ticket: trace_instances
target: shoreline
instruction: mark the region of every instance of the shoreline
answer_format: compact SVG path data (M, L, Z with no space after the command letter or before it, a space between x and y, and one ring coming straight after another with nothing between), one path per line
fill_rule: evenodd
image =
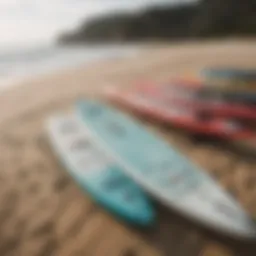
M2 73L0 73L0 93L4 90L36 79L39 77L47 76L62 72L63 73L71 70L75 70L81 66L85 67L95 63L107 60L132 57L138 54L141 50L139 45L123 45L125 46L117 45L87 46L87 45L64 47L58 47L54 45L50 46L39 46L36 47L20 49L13 53L5 54L5 59L11 58L10 63L0 63ZM35 51L40 58L34 58ZM48 51L48 55L45 55L43 51ZM19 55L25 55L22 57ZM29 61L26 61L28 57Z

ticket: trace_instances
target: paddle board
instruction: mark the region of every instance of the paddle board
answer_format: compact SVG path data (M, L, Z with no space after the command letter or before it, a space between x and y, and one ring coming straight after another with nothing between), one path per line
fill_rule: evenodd
M83 123L77 117L70 115L65 116L60 115L55 117L50 118L47 124L47 129L50 141L55 151L69 173L82 188L91 195L94 200L122 219L130 223L142 226L147 226L153 223L154 219L154 212L150 203L140 188L128 177L124 174L122 168L104 151L100 149L94 144Z
M145 117L150 118L159 122L183 129L193 133L208 136L212 136L227 140L242 140L250 138L255 135L253 132L237 122L231 119L221 118L215 118L209 117L202 112L197 112L195 109L187 107L186 105L178 106L172 102L164 102L161 98L138 93L128 92L126 93L112 90L112 93L108 92L108 96L112 101L122 105Z
M138 91L149 95L154 98L158 98L159 100L169 102L177 106L186 107L193 110L198 112L202 112L211 116L233 118L237 118L241 120L256 120L256 106L249 106L245 104L229 103L222 100L214 99L205 99L201 98L197 95L192 93L183 93L185 94L175 92L175 83L171 86L174 87L172 93L166 93L166 91L156 87L154 91L152 90L152 86L149 88L144 87L144 89L139 88Z
M201 71L201 75L206 78L211 78L216 79L214 78L225 79L239 79L247 81L252 81L256 82L256 70L248 70L229 68L230 69L222 68L206 68Z
M228 102L217 98L221 98L221 96L214 98L213 95L218 92L213 87L212 91L214 92L212 96L210 90L208 94L206 90L199 91L199 83L197 87L195 83L187 85L183 82L172 81L168 85L164 85L156 86L158 85L138 86L133 88L132 91L134 93L146 94L154 98L158 98L159 100L169 102L173 105L177 106L186 107L193 110L198 112L202 112L209 115L218 117L237 118L241 120L256 120L256 106L249 106L245 104L239 104L235 102ZM200 94L207 94L210 96L206 98L202 97L199 97ZM242 100L243 95L237 93L237 97ZM249 99L254 97L249 96ZM197 93L198 90L199 96ZM246 98L243 99L246 101Z
M209 101L219 101L228 103L232 103L252 105L256 105L256 91L246 91L245 89L241 90L236 90L235 87L228 86L222 88L210 83L205 82L191 81L182 79L178 80L172 80L164 84L155 86L153 84L148 87L152 93L157 93L157 91L161 90L168 95L168 94L175 93L175 95L186 95L189 97L194 97L198 99Z
M201 79L203 79L205 82L210 83L216 87L221 90L228 91L249 92L255 92L256 90L256 71L254 70L249 70L235 69L229 68L231 69L219 68L205 68L207 69L203 69L200 73Z
M148 132L142 125L126 115L104 103L98 101L88 100L78 102L76 106L77 112L83 122L85 123L98 145L112 153L116 160L124 167L124 171L130 176L154 197L159 200L164 204L195 220L216 230L237 238L242 238L255 239L256 235L256 230L255 225L235 200L221 189L207 174L179 153L172 147L160 139L155 135Z

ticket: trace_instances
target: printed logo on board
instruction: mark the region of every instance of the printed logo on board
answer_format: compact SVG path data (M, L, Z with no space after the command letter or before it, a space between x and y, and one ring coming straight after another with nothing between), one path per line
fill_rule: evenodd
M76 140L71 143L70 149L73 151L77 151L86 150L90 148L91 147L91 143L86 139L82 138L77 140Z
M109 123L107 127L110 132L116 136L121 137L125 136L126 132L125 133L125 128L121 125L120 124L115 122L110 122L112 123Z

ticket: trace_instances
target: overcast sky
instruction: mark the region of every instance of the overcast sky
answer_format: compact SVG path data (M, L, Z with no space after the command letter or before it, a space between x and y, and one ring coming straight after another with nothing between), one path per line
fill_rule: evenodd
M48 42L53 40L60 31L73 28L86 18L99 13L106 12L110 10L121 9L134 9L143 7L149 4L180 2L190 2L196 0L0 0L0 46L23 44L30 44L38 42Z

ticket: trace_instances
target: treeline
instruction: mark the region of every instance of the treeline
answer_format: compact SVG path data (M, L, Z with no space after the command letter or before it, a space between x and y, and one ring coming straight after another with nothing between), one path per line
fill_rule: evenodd
M149 40L165 40L207 37L216 37L234 35L256 35L256 0L201 0L198 3L166 7L153 7L138 13L132 14L128 13L110 14L92 19L92 20L83 24L75 31L63 35L58 39L61 43L116 42L142 41Z

